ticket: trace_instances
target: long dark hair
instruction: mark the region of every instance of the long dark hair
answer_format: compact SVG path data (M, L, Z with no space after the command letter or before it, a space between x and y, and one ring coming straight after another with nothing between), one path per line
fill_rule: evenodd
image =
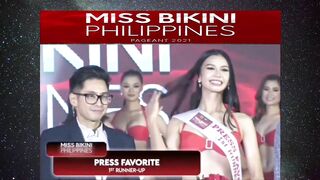
M92 65L88 65L90 66L85 66L75 71L69 80L69 94L73 92L77 89L82 89L83 87L83 85L86 80L93 79L103 80L106 84L108 89L109 89L109 86L110 78L107 72L102 68L98 66ZM66 123L70 122L74 120L76 116L75 115L75 111L72 106L69 100L67 101L69 110L68 114L64 123Z
M270 80L271 81L277 81L280 86L280 76L275 74L270 74L266 76L265 76L262 81L257 92L255 97L256 101L255 117L253 118L254 122L255 123L259 122L261 118L266 112L266 106L262 99L262 93L266 82Z
M170 116L177 113L181 113L179 111L180 106L183 102L185 100L186 94L190 89L193 84L195 77L200 75L201 68L204 62L208 57L213 56L221 56L225 58L229 67L230 78L229 81L229 87L223 91L223 102L226 106L226 111L224 114L223 121L224 125L228 125L230 127L236 127L232 124L231 117L231 111L240 112L240 107L239 100L235 81L235 77L232 64L230 59L228 55L224 51L216 49L212 49L207 51L202 54L200 58L196 61L195 65L183 76L177 80L169 83L165 86L168 91L169 92L162 97L166 97L177 93L177 100L170 114ZM193 109L199 106L202 94L201 88L197 85L195 91L191 97L190 108Z

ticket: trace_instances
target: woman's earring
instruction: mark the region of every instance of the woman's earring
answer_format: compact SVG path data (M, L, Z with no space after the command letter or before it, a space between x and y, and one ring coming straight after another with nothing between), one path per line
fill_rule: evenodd
M229 92L230 89L230 85L228 83L228 87L227 88Z
M120 92L120 96L123 96L123 94L124 93Z
M200 89L202 86L202 85L201 81L198 81L198 85Z

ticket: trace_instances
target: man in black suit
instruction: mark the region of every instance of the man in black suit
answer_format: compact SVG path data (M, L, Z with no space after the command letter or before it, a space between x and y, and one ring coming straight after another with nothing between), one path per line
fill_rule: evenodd
M128 150L135 149L134 141L131 137L120 131L109 128L103 125L101 118L106 112L108 106L111 101L112 97L108 92L110 78L106 71L97 66L85 66L75 71L69 81L70 90L69 95L69 106L73 110L69 109L69 113L65 122L63 125L48 129L42 132L40 139L41 140L40 149L40 179L44 180L59 179L78 179L103 180L106 178L96 176L92 177L79 178L79 177L70 178L64 177L58 177L53 175L52 158L48 157L46 151L46 146L48 142L106 142L108 150L123 149ZM115 178L109 177L106 179L117 179ZM137 178L127 178L130 179L139 179ZM123 177L118 179L127 179Z

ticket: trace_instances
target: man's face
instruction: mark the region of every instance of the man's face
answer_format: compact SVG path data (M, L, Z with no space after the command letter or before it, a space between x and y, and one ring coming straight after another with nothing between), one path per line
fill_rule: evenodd
M93 103L89 104L86 100L86 97L82 95L79 95L71 93L69 97L70 97L70 101L71 103L75 108L78 120L81 121L85 121L98 122L100 121L102 116L106 113L108 105L105 105L101 103L101 99L98 99L96 103L92 104ZM83 83L83 87L84 88L75 90L75 93L84 94L88 96L87 98L94 97L94 95L105 95L108 93L108 89L106 84L105 81L97 79L88 79Z

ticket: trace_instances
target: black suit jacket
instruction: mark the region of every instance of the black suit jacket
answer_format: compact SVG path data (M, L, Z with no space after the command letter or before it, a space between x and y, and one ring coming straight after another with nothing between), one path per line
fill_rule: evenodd
M46 150L46 146L48 142L85 142L80 129L75 119L74 121L68 123L63 125L48 129L43 131L40 138L40 180L57 180L72 179L91 180L95 180L95 177L78 178L56 177L53 174L52 162L52 158L47 156ZM113 150L130 149L135 149L134 140L129 136L121 131L109 128L103 125L103 130L107 133L109 149ZM123 177L123 178L108 177L107 180L118 179L123 179L138 180L139 178L132 177L128 178Z

